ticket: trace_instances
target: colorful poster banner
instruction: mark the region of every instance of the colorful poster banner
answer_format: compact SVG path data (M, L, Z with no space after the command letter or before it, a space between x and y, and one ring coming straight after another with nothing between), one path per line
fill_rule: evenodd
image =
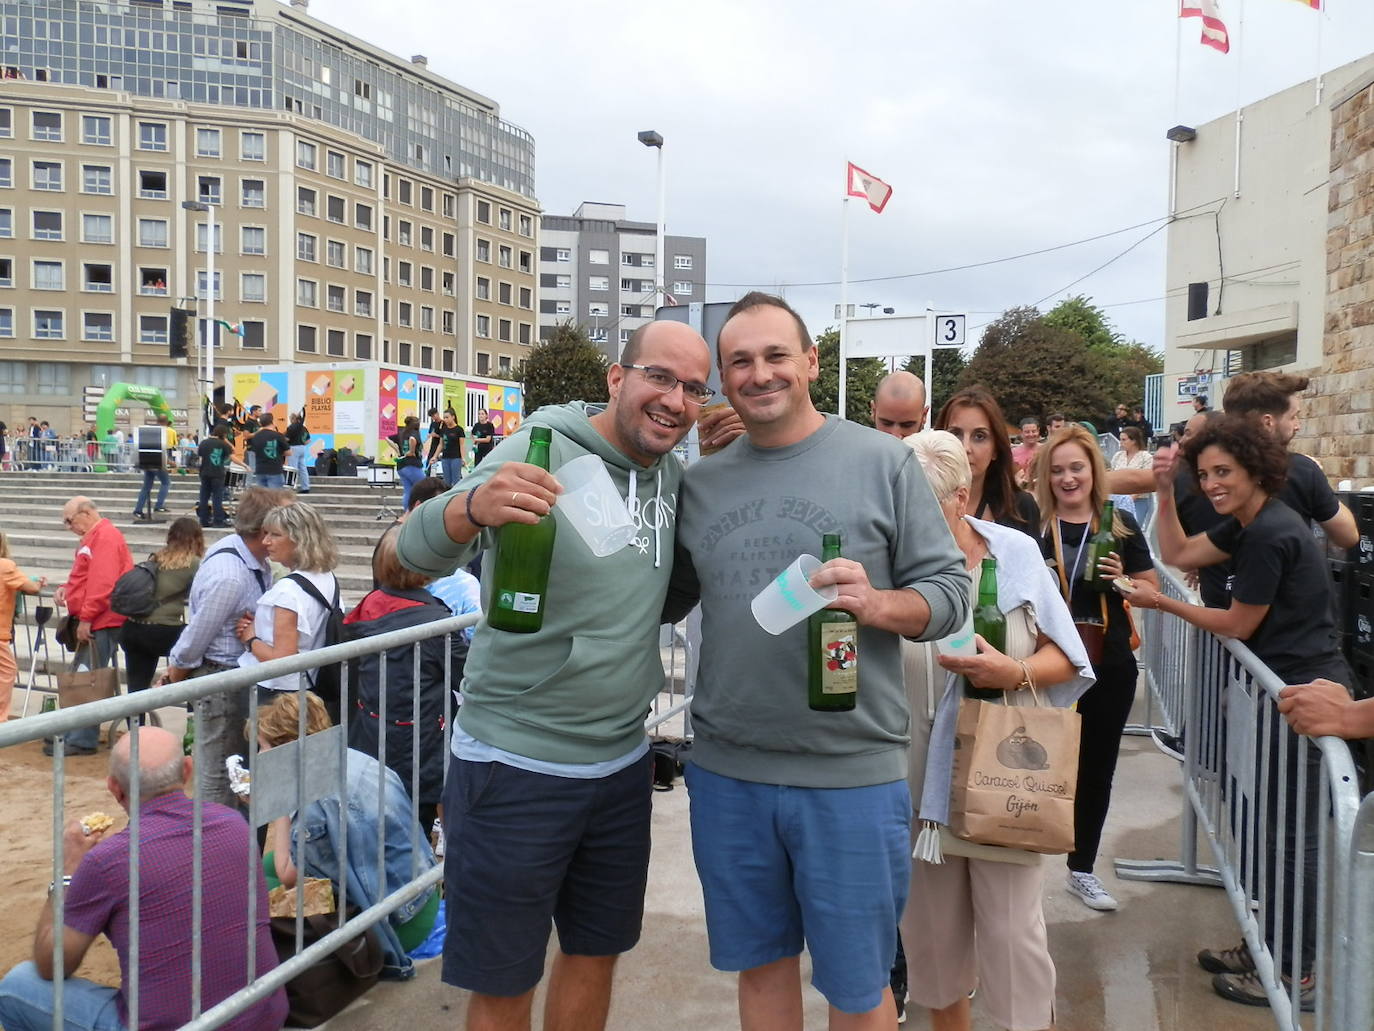
M400 380L397 392L398 422L403 423L408 416L419 416L419 384L417 376L413 373L402 372L398 374Z
M379 370L378 395L378 441L392 437L396 434L398 425L398 397L399 377L396 370L383 368ZM385 453L385 449L379 448L380 453Z

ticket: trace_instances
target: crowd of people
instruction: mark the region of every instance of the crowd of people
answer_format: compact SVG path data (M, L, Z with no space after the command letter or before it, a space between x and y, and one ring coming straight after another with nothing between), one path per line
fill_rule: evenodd
M1122 736L1138 686L1136 609L1157 609L1246 644L1288 683L1280 709L1298 732L1355 735L1374 730L1374 703L1352 701L1350 672L1336 644L1325 567L1308 524L1348 546L1356 526L1312 461L1291 451L1305 379L1251 372L1230 379L1220 413L1201 403L1174 443L1157 449L1142 412L1121 404L1106 425L1121 450L1110 464L1096 432L1055 412L1010 425L996 397L976 385L953 394L932 417L920 379L894 372L872 399L873 431L816 410L810 395L819 355L801 318L781 298L751 292L734 305L719 335L717 360L726 406L709 410L712 351L688 325L658 321L636 331L610 370L604 410L577 402L541 408L499 443L433 410L428 435L413 416L396 435L406 514L380 536L372 557L373 587L341 620L351 634L373 635L479 609L477 570L488 575L501 528L548 517L562 490L555 473L524 461L530 429L552 432L554 467L582 455L599 456L635 522L631 545L599 559L571 533L556 536L541 628L512 635L480 619L473 631L357 660L341 692L315 672L261 680L256 745L266 751L348 719L347 790L272 823L260 891L309 875L347 884L349 899L374 903L435 861L428 834L439 829L447 910L442 980L470 991L469 1029L527 1029L553 929L558 935L545 1002L545 1026L605 1027L617 958L639 941L648 871L652 765L643 717L663 683L658 629L699 606L702 632L692 709L695 740L687 773L692 838L713 967L736 974L742 1027L802 1026L801 949L836 1028L893 1028L908 1003L930 1010L934 1029L970 1029L975 1004L1000 1028L1053 1028L1057 973L1042 914L1046 861L960 842L949 834L955 714L964 686L1002 692L1004 705L1076 706L1082 727L1065 891L1095 912L1119 908L1096 868ZM108 587L133 563L117 531L86 498L72 499L63 520L82 540L64 591L90 664L107 662L120 631L138 690L163 654L171 682L321 648L339 599L338 550L320 511L271 480L302 442L261 418L251 446L262 483L241 494L230 534L206 550L195 520L178 520L157 555L158 609L128 622L108 612ZM808 709L805 625L773 636L755 623L749 603L782 566L836 532L844 549L811 577L856 622L862 686L849 714ZM1317 750L1299 772L1293 750L1256 749L1270 782L1289 785L1265 798L1269 821L1305 806L1310 833L1265 870L1265 944L1303 971L1300 1000L1310 1000L1316 921ZM160 820L186 819L179 791L189 776L237 855L252 847L225 769L252 722L248 690L216 693L195 706L200 770L169 762L143 779L144 806ZM76 842L68 913L76 960L102 930L123 949L116 875L128 841ZM987 557L995 558L1007 640L958 657L932 647L968 621ZM409 950L436 927L438 896L422 892L382 928L388 971L406 977ZM1245 945L1198 954L1218 994L1237 1003L1268 1004ZM51 958L51 912L34 959L0 982L0 1024L23 1028ZM1196 575L1202 604L1187 604L1161 591L1156 558ZM685 468L671 453L694 426L711 456ZM127 746L119 745L110 791L128 807ZM154 727L141 729L141 762L167 760ZM331 840L374 841L341 870ZM226 935L247 936L241 910L223 916ZM279 1027L274 996L250 1026ZM241 966L214 983L225 995L245 980ZM1301 912L1304 937L1276 941ZM928 832L943 844L932 853L912 846ZM380 811L346 804L353 797L385 800ZM467 443L483 458L463 475ZM462 688L450 726L448 687ZM437 457L446 476L422 475ZM1157 557L1145 529L1158 526Z

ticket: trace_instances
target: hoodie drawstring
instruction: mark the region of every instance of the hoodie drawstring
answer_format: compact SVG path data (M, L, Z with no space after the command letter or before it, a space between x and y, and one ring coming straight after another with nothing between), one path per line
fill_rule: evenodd
M661 465L656 471L655 502L654 516L656 521L654 526L655 548L654 568L661 568L661 563L662 495L662 470ZM637 471L631 466L629 473L627 494L625 500L626 506L633 516L637 499ZM648 518L644 506L640 506L639 516L641 529L645 526Z

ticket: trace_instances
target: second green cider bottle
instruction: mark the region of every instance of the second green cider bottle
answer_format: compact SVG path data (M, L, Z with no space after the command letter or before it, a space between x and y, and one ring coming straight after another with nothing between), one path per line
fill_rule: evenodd
M988 645L1005 654L1006 650L1006 621L998 603L997 564L995 557L988 556L982 559L976 605L973 612L974 632L982 637ZM966 697L984 700L999 700L1003 693L996 689L974 687L965 678L964 689Z
M501 527L497 535L496 555L492 577L488 622L493 628L514 633L535 633L541 629L546 605L549 575L556 535L554 516L551 511L536 524L510 523ZM548 470L550 465L551 428L532 427L525 463Z

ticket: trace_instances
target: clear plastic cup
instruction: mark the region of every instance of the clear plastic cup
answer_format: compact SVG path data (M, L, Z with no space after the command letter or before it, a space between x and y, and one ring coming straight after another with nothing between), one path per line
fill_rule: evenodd
M767 585L751 602L751 609L758 624L770 634L779 635L835 600L838 595L838 588L832 584L818 590L810 586L809 579L823 564L820 559L808 554L802 554Z
M974 657L977 653L973 619L971 613L959 631L935 642L936 649L939 655L947 657Z
M565 490L559 497L554 509L574 528L596 557L606 557L623 549L634 537L635 527L624 500L617 490L601 458L589 453L566 463L554 474Z

